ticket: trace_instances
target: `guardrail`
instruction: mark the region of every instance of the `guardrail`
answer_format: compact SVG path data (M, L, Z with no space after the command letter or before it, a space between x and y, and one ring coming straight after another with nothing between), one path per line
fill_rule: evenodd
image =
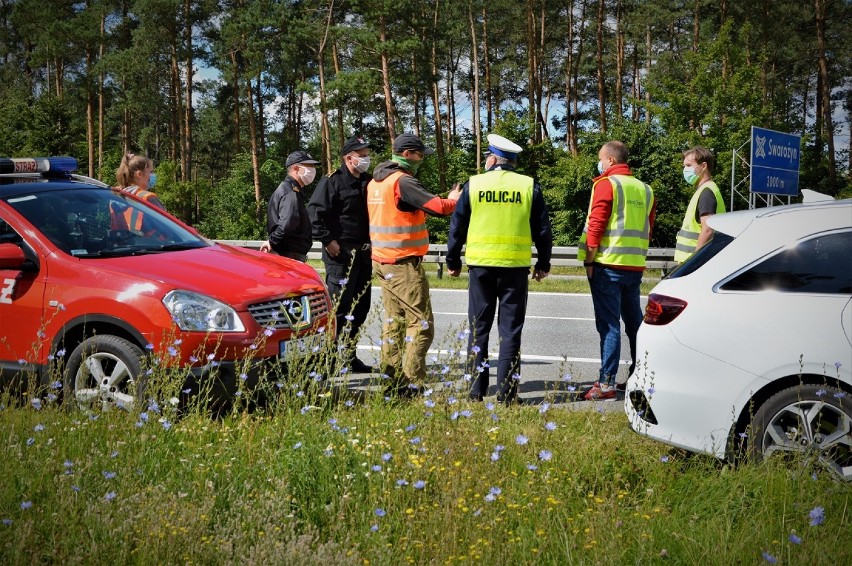
M653 269L661 269L666 272L677 264L673 261L674 249L668 248L649 248L647 256L647 267ZM565 266L578 267L582 266L582 262L577 259L577 246L568 247L553 247L551 262L552 266ZM428 253L424 258L424 262L437 264L439 278L442 278L447 252L447 244L430 244ZM217 240L219 243L258 250L263 242L252 240ZM322 259L322 247L320 242L314 242L308 254L308 259ZM537 255L533 247L533 260Z

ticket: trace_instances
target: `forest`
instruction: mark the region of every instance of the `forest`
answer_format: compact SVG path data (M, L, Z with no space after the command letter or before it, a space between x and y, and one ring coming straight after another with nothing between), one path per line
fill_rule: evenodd
M839 197L852 197L852 156L849 133L852 120L852 3L847 0L434 0L417 2L410 0L0 0L0 156L71 155L79 160L81 173L113 184L120 157L129 150L154 158L159 179L155 190L168 209L212 239L264 239L266 200L283 177L285 157L298 147L310 151L326 174L339 165L339 148L351 134L363 134L374 146L373 164L389 156L392 139L401 132L414 132L437 150L418 175L437 194L482 169L486 135L494 131L524 145L518 169L537 178L545 192L558 245L574 245L581 233L600 144L615 138L628 144L633 174L653 186L658 204L652 247L671 247L692 189L681 176L681 151L696 144L711 148L717 156L716 179L730 204L732 180L745 179L751 126L802 135L800 186ZM445 239L446 219L429 219L434 242ZM741 195L734 195L734 209L748 208Z

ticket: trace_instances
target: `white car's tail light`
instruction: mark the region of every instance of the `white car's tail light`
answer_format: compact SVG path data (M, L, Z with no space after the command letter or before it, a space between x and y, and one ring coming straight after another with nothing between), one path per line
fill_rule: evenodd
M676 298L664 295L653 293L649 295L645 312L644 323L651 325L664 325L674 320L687 306L687 302Z

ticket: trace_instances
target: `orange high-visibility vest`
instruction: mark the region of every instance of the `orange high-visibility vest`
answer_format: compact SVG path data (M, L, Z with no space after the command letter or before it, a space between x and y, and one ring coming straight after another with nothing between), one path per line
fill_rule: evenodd
M372 259L381 263L395 263L404 258L425 256L428 251L429 237L426 225L426 215L423 211L405 212L399 210L396 205L395 190L401 177L408 174L398 170L381 181L372 180L368 185L367 192L370 237L372 246Z
M125 221L128 229L138 232L142 231L144 217L144 213L129 206L124 212ZM123 191L133 195L142 200L148 202L157 197L156 193L134 186L123 188Z

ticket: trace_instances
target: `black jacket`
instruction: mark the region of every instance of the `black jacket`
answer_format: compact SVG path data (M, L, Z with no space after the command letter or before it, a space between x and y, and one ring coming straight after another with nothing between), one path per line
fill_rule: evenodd
M366 172L354 177L344 163L340 168L320 180L307 206L312 226L313 238L326 246L335 239L343 248L359 246L370 242L369 231L369 222L366 198L366 186L372 177Z
M269 235L269 240L272 250L278 253L288 252L303 254L307 254L312 244L310 219L301 194L301 189L297 181L289 176L276 188L270 199L268 206L268 218L267 227Z

